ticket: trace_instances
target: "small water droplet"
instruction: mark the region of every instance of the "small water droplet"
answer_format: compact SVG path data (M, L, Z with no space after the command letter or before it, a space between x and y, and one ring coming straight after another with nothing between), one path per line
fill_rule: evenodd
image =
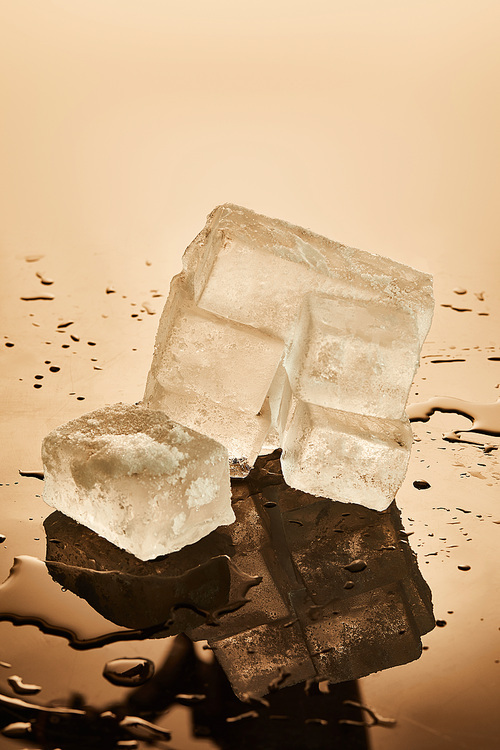
M60 371L60 367L56 366L50 366L49 369L50 372L55 373Z
M349 564L343 567L347 570L354 573L363 571L367 567L367 563L363 560L359 559L356 559Z
M448 624L447 623L445 620L439 619L437 620L436 621L436 626L439 627L444 627Z
M41 691L41 686L33 684L24 683L21 677L17 675L13 675L7 678L8 683L15 693L22 695L28 695L35 694Z
M344 589L350 589L354 588L354 582L349 580L344 585Z
M471 568L471 566L469 565L457 565L458 569L462 571L469 571Z
M125 657L123 658L115 659L108 662L103 669L103 675L107 680L113 684L126 687L129 686L138 686L143 684L153 676L155 670L154 663L150 660L146 658L135 658Z
M10 342L5 342L5 346L8 348L10 348L14 347L14 343Z

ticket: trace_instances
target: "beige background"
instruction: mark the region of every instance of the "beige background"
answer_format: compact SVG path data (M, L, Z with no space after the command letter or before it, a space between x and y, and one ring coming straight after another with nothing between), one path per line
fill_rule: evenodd
M2 112L0 151L1 249L8 254L36 252L69 254L79 270L89 253L107 254L103 266L139 256L162 260L170 276L177 268L179 256L214 205L228 200L305 226L349 244L400 259L435 273L451 269L458 282L488 264L498 272L497 220L500 171L500 4L495 0L325 1L267 0L239 1L99 0L3 0L0 6L0 93Z

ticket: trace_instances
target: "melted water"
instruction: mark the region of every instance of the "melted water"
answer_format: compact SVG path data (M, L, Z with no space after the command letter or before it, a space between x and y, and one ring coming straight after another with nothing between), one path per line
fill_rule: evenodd
M462 433L478 433L489 436L500 436L500 400L493 403L485 403L473 402L451 397L436 397L423 402L411 405L406 409L410 421L416 421L427 422L435 412L454 413L470 419L472 424L469 429L458 429L448 433L444 438L450 442L462 442L478 444L462 438Z

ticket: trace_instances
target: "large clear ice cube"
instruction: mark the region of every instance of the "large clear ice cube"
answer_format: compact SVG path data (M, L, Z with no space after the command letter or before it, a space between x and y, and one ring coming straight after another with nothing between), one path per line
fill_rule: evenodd
M215 441L168 419L163 412L150 410L140 406L117 404L94 411L57 428L47 435L42 444L42 457L45 471L44 500L48 504L90 528L116 545L144 560L173 552L197 541L219 526L232 523L235 517L232 512L227 450Z
M208 218L206 226L184 256L185 273L192 279L194 298L200 307L232 320L249 325L286 340L290 335L303 295L308 292L321 292L360 301L387 302L413 312L416 316L421 344L426 336L432 317L432 280L428 275L389 259L346 246L284 221L270 218L239 206L226 204L215 208Z
M342 488L344 498L387 507L405 474L409 451L408 426L404 418L404 409L422 345L430 324L433 310L432 281L429 275L391 260L345 246L304 229L227 203L213 210L205 226L186 251L183 258L184 271L173 282L158 333L155 353L145 393L145 404L222 442L229 449L233 476L244 475L259 454L283 447L284 472L296 489L337 498L339 489L327 477L339 467L329 456L333 446L342 447L346 441L355 444L356 461L349 461ZM388 478L385 494L376 489L385 473ZM311 471L306 467L305 456L315 459ZM358 497L361 487L367 487L364 502ZM324 450L327 431L332 431L331 442ZM326 478L319 483L313 478L323 472ZM398 426L389 420L402 420Z
M362 302L308 293L304 299L284 362L293 393L300 399L321 406L375 416L396 419L402 418L418 360L419 344L414 315L389 305Z
M172 282L170 294L159 325L156 347L143 401L150 408L163 410L172 418L217 440L227 447L230 457L240 462L253 463L260 450L269 426L270 417L266 397L283 352L283 342L254 328L221 318L196 306L187 293L188 286L183 276L177 276Z
M283 453L281 463L285 481L292 487L306 491L315 496L326 497L340 501L357 503L378 510L383 510L390 505L405 476L412 442L412 433L408 420L391 420L335 410L301 401L291 396L290 415L282 435Z

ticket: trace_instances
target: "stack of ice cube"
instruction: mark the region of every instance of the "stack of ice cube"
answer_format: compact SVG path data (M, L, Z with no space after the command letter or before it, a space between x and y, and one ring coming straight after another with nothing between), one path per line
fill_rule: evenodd
M165 411L170 417L217 440L228 448L234 476L245 474L259 454L281 446L283 473L288 484L311 494L364 504L380 510L388 506L405 476L412 436L404 410L422 344L431 322L433 306L431 277L394 261L345 246L288 223L269 218L228 203L213 210L204 228L184 254L184 271L173 279L170 294L161 320L144 399L146 406Z

